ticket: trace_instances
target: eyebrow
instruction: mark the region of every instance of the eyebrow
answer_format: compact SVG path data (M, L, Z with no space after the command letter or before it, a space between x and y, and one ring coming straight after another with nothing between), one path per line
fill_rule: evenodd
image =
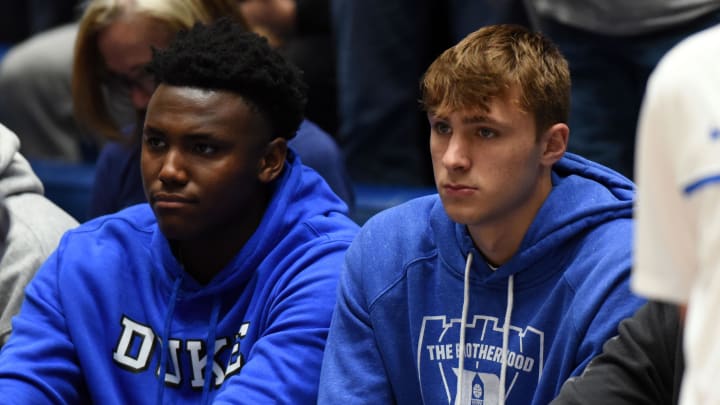
M182 134L180 138L193 141L214 140L217 140L217 136L213 133L201 132L192 132L190 133ZM166 133L163 131L148 125L146 125L143 132L150 135L159 136L166 136Z
M187 140L194 141L204 141L211 140L218 141L219 139L216 135L209 133L190 133L182 135L182 138Z
M483 114L478 114L474 115L466 116L462 118L462 124L486 124L503 125L503 123L499 121L489 117ZM431 118L438 120L449 121L449 117L439 114L430 113Z
M465 124L486 123L498 123L497 121L488 117L484 115L474 115L470 116L467 116L462 118L462 122Z
M157 135L163 135L164 137L164 132L151 126L147 125L146 124L143 128L143 134L148 133L146 134Z

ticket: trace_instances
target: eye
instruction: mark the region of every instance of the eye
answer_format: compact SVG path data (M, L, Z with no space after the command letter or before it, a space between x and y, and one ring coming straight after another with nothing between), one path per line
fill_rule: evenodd
M493 138L497 136L498 135L496 131L492 129L483 127L478 129L477 133L480 137L487 138Z
M198 154L205 155L210 155L216 152L217 151L217 147L208 143L195 143L192 148L193 152Z
M144 142L147 146L149 148L153 150L159 150L165 147L167 145L166 144L165 140L159 137L145 134L143 136Z
M442 121L438 121L434 123L433 124L433 130L438 134L443 135L447 135L452 133L452 128L446 122Z

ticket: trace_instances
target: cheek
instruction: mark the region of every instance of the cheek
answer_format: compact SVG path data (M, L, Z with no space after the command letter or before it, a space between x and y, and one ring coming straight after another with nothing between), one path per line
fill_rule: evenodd
M504 159L502 165L497 165L494 169L497 182L501 188L506 187L511 184L518 188L522 188L529 183L534 182L537 177L539 163L537 155L528 149L524 149L511 154ZM493 170L493 168L486 168L489 170Z
M205 187L208 191L212 190L213 193L224 195L234 199L241 198L247 193L249 189L253 188L257 181L257 174L255 168L247 167L243 167L232 165L210 168L197 175L202 176Z
M504 154L504 159L508 167L514 167L519 170L526 167L534 166L538 163L539 155L539 149L535 143L518 142L510 148L508 148Z
M152 177L153 173L157 172L157 168L158 164L156 160L151 158L147 157L145 153L141 153L140 166L141 175L144 179Z
M429 148L433 164L439 163L443 156L445 152L447 147L447 143L442 141L438 139L434 136L431 136Z

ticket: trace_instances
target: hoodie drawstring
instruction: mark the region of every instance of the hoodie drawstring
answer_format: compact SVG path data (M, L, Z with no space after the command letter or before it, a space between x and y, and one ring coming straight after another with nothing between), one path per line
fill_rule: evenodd
M469 287L470 271L473 258L472 251L467 255L464 278L463 301L459 342L460 346L460 353L458 361L458 375L455 405L461 405L465 404L464 397L463 383L466 333L466 326L469 308ZM505 389L507 366L507 358L509 342L509 336L514 299L514 275L510 275L508 279L508 286L505 318L503 326L502 345L502 357L499 390L498 395L500 405L505 403Z
M183 274L181 273L174 283L170 297L163 330L161 338L161 351L159 377L160 381L155 403L161 405L164 394L165 382L166 366L169 347L169 339L170 329L177 299L183 279Z
M206 346L206 364L202 399L201 403L205 404L209 403L208 399L210 388L213 384L212 380L213 376L215 346L216 334L216 330L220 309L220 300L216 297L213 304L208 331Z
M472 252L470 252L467 257L464 275L464 279L463 302L461 319L460 338L460 353L458 367L458 375L455 405L459 405L463 404L464 391L462 388L464 369L465 347L465 341L466 325L469 307L469 286L470 270L473 257Z
M506 309L505 318L503 326L502 353L502 357L499 392L499 404L505 404L505 390L507 366L507 360L509 340L509 334L511 322L511 318L514 301L514 275L510 275L508 281L508 285Z

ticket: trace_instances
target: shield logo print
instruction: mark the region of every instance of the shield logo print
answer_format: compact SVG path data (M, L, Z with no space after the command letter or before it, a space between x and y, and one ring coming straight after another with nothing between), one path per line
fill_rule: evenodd
M443 390L433 389L431 393L423 391L424 399L451 404L472 405L492 405L499 404L500 371L502 363L502 325L498 317L475 315L466 326L465 356L461 392L456 392L459 373L458 367L461 350L459 342L460 328L461 323L459 319L449 319L445 316L425 316L423 320L418 342L417 355L417 365L422 387L434 387L441 386ZM542 351L544 334L536 328L511 326L506 361L506 399L512 395L512 389L519 381L524 385L535 385L540 377L543 361ZM458 394L462 399L456 402Z

